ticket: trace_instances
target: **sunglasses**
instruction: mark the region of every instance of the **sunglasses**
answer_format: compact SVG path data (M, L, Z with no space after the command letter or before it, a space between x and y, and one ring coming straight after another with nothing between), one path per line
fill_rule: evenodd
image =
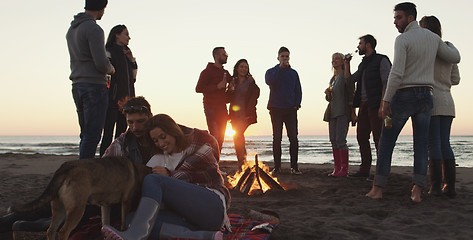
M140 105L135 105L137 106L133 105L131 106L125 105L124 107L123 105L123 110L125 113L134 112L138 112L140 111L145 112L149 112L149 110L146 106Z

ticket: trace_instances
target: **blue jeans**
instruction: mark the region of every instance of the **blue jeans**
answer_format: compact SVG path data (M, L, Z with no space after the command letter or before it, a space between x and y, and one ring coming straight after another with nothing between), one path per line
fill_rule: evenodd
M211 135L215 137L218 143L219 147L219 149L220 153L223 145L226 128L227 123L228 119L228 112L226 106L227 105L222 105L222 107L210 107L204 106L204 109L207 123L208 129Z
M441 162L443 160L454 160L454 155L450 145L450 132L453 119L453 116L432 116L430 124L429 147L429 157L431 161L437 161Z
M93 158L95 155L105 121L106 113L108 105L108 92L107 85L86 83L75 83L72 87L72 92L77 111L80 128L80 138L79 157L80 159L87 158Z
M288 109L281 109L271 108L270 112L273 134L273 147L274 169L281 169L281 156L282 152L281 147L283 124L285 124L286 128L287 135L289 139L290 145L289 149L290 155L291 168L298 169L298 129L297 110L292 108Z
M329 136L332 147L334 149L348 150L347 141L347 139L346 141L349 125L349 123L347 118L346 115L344 115L334 118L330 118L329 125Z
M433 104L432 94L430 88L417 87L402 89L397 91L390 104L392 112L392 128L388 129L383 126L381 137L378 148L378 156L376 170L376 174L374 186L385 187L387 183L387 179L391 169L392 154L397 139L407 120L411 117L413 131L414 153L414 173L413 180L414 184L421 187L426 185L426 178L428 162L428 149L429 127Z
M165 205L167 210L159 211L157 218L150 237L158 238L163 224L170 224L184 227L192 230L219 231L224 218L224 210L222 201L217 194L204 187L193 184L174 178L156 174L150 174L145 177L142 187L142 196L151 198L157 201L160 206Z

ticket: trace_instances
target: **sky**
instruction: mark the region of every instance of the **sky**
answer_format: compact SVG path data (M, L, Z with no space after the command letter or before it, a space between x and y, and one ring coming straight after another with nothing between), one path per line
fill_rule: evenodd
M212 59L211 50L217 46L224 46L229 56L225 68L231 72L235 63L243 57L249 61L250 70L261 90L261 95L257 106L258 122L248 128L246 135L271 135L271 121L266 107L269 95L269 88L264 81L265 71L277 64L277 50L283 45L291 50L291 65L299 74L303 91L302 108L298 111L299 135L328 135L328 126L322 119L327 103L324 98L324 92L332 75L331 56L334 52L351 53L356 49L359 37L368 33L374 35L378 42L376 50L393 60L394 40L399 34L393 23L393 7L400 2L387 0L349 0L327 1L303 0L284 1L280 0L242 0L238 1L216 0L178 0L168 1L146 0L109 0L104 17L97 23L103 28L106 38L112 27L118 24L126 24L131 38L129 46L137 60L139 68L135 86L137 95L143 96L151 103L153 114L166 113L181 124L202 129L207 129L202 104L202 95L194 91L200 73ZM0 7L3 11L0 17L2 54L0 58L1 76L0 98L2 113L0 119L0 135L79 135L79 127L71 90L69 59L65 35L75 14L84 11L84 0L51 0L47 1L25 0L21 1L1 1ZM462 58L459 66L461 78L460 85L452 88L457 114L452 127L452 135L473 135L471 103L473 84L472 44L473 34L470 29L473 22L470 16L472 1L413 0L417 6L418 20L425 15L435 15L441 22L443 30L443 39L452 42L459 49ZM356 68L362 57L356 54L352 61L352 70ZM412 128L409 122L402 134L410 134ZM350 127L349 134L355 134L355 128Z

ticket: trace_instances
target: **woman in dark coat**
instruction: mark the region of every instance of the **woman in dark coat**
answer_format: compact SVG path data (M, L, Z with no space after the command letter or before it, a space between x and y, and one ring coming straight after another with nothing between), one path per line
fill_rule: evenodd
M260 94L260 90L249 71L249 66L247 60L241 59L234 65L233 78L227 90L230 104L229 117L231 121L232 127L235 132L233 139L238 161L238 167L241 169L245 162L247 153L246 152L244 133L248 127L248 126L257 122L256 105Z

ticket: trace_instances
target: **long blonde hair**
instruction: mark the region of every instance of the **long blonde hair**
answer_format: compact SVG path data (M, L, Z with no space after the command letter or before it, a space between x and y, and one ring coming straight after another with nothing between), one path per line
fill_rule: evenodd
M337 52L333 54L332 53L332 58L335 56L339 56L342 61L344 60L344 54L340 53L341 52ZM335 70L332 65L332 70L334 74L335 77ZM342 70L344 70L344 64L342 64Z

